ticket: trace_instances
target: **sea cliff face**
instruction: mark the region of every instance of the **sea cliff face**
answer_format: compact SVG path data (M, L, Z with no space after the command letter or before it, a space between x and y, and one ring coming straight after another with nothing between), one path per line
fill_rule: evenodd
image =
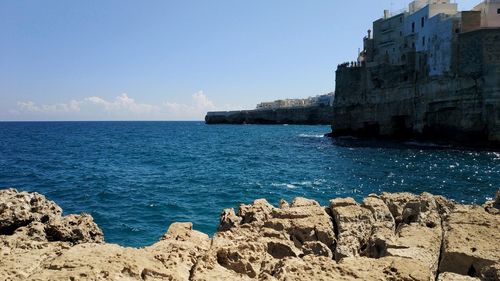
M313 107L290 108L270 109L250 110L223 112L208 112L205 118L206 124L287 124L310 125L330 125L333 118L333 112L332 107L328 106L321 107L319 106L311 106Z
M459 34L451 72L438 76L428 76L425 70L416 69L415 65L391 65L387 64L373 65L367 64L360 67L338 67L336 74L336 92L332 130L333 136L351 135L365 137L412 138L417 138L435 141L443 141L467 145L500 148L500 52L498 46L500 35L500 29L483 29L477 31Z
M249 205L241 205L238 211L227 209L222 212L218 231L212 238L192 229L192 223L173 223L158 243L142 248L126 248L104 242L102 233L90 215L76 215L62 216L62 211L55 203L36 193L19 192L14 189L0 190L0 280L414 280L500 280L500 191L496 194L496 199L481 206L462 205L432 194L388 193L369 196L359 203L350 198L331 199L329 206L324 207L312 200L297 198L291 203L283 201L276 208L262 198Z

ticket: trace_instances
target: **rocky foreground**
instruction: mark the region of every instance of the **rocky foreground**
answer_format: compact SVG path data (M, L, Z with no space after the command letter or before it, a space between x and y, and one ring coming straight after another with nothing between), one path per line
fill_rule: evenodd
M89 215L76 215L62 216L61 208L40 194L19 192L14 189L0 190L0 280L413 280L500 280L500 190L494 200L482 206L460 205L444 198L426 193L419 195L402 193L371 195L359 203L350 198L333 199L327 207L320 206L317 202L299 197L290 204L283 200L277 209L264 200L256 200L252 205L241 205L237 213L232 209L223 210L218 232L212 238L192 229L192 223L174 223L157 243L145 248L127 248L104 242L102 232Z

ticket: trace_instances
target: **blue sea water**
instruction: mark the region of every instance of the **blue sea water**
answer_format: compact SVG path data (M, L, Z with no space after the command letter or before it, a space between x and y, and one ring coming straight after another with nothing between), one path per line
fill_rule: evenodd
M221 125L209 126L199 122L0 122L0 188L15 187L21 190L40 192L59 204L66 213L90 213L103 230L107 241L129 246L145 246L155 242L173 221L192 221L196 230L213 233L216 229L220 212L223 208L238 207L240 203L249 203L258 198L265 198L275 205L282 198L288 200L301 196L315 199L326 205L330 198L350 196L359 199L371 193L406 191L420 193L425 191L444 195L457 201L469 203L482 203L493 195L500 186L500 152L467 151L419 143L393 144L348 140L336 141L322 136L330 130L328 126L243 126Z

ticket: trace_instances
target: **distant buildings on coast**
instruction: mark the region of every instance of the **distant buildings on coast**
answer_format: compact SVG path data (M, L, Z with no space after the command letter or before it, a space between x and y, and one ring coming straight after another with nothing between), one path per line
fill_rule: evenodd
M314 97L310 97L305 99L289 99L277 100L270 102L263 102L257 105L256 108L258 110L272 109L289 108L294 108L322 106L332 106L334 98L334 93L333 92L323 95L319 95Z
M458 5L448 0L415 0L410 3L407 10L400 11L395 13L385 10L383 17L373 22L373 33L369 30L363 41L364 45L363 51L359 53L357 61L339 65L339 67L359 67L364 66L371 67L384 64L403 66L407 68L415 68L418 72L433 76L441 75L456 72L458 60L457 43L457 34L484 29L500 27L500 0L487 0L482 2L469 11L458 11Z
M339 64L336 73L335 101L333 105L332 136L391 137L399 139L424 139L434 141L454 142L466 145L500 147L500 0L487 0L481 2L469 11L458 11L458 5L448 0L415 0L410 3L407 9L395 13L385 10L382 17L373 22L373 26L363 38L363 49L359 53L356 61Z
M256 110L208 113L205 121L209 124L229 123L234 124L332 124L332 136L377 137L403 139L422 139L434 141L454 142L467 145L500 147L500 0L485 0L469 11L458 11L458 5L449 0L415 0L410 3L407 9L395 13L385 10L382 17L373 22L373 26L363 38L363 47L355 61L339 64L336 71L335 92L305 99L288 99L259 103Z

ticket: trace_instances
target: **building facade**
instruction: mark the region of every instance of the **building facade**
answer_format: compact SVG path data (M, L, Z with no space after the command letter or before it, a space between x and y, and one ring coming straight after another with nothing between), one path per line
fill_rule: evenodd
M278 100L271 102L265 102L259 103L256 107L257 111L258 110L288 108L315 107L316 106L324 107L325 106L332 106L334 99L334 93L327 93L329 94L314 96L316 97L311 97L304 99L290 99Z
M369 67L384 64L405 66L412 69L416 69L422 75L436 76L450 74L453 70L454 66L453 62L456 55L456 42L457 34L485 28L491 28L500 27L500 0L487 0L479 4L471 11L458 12L458 7L456 3L450 3L450 0L415 0L410 3L406 11L393 15L385 9L383 17L373 22L373 38L369 30L368 36L364 37L364 47L358 58L359 63L365 64Z

